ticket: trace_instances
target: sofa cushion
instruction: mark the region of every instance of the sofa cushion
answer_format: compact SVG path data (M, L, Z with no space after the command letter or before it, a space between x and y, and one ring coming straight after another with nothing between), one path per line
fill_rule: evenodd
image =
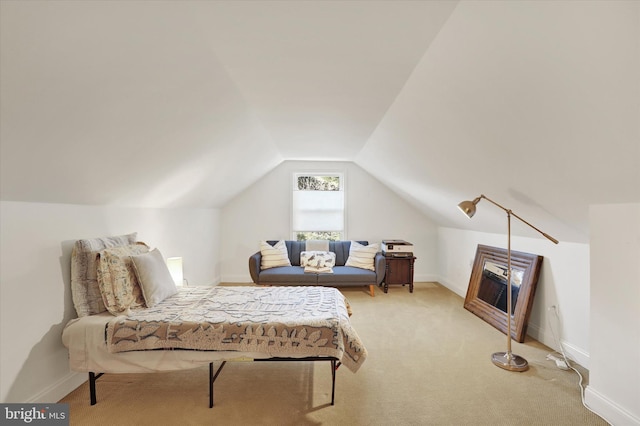
M317 274L304 274L304 268L298 266L287 266L283 267L276 267L261 271L259 275L259 284L270 285L283 284L292 285L296 284L307 285L316 285L317 281Z
M374 271L359 268L344 266L335 266L333 269L333 274L318 274L318 285L347 285L351 284L358 285L372 285L377 284L376 275Z

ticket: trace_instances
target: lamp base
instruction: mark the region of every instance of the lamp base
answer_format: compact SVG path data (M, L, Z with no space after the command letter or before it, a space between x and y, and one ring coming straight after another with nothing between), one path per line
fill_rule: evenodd
M513 371L522 372L528 370L529 366L527 360L517 355L515 355L510 352L499 352L492 354L492 362L497 366L501 368L509 371Z

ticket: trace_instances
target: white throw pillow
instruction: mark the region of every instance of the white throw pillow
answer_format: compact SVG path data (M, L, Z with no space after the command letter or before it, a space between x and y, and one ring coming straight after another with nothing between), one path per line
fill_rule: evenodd
M379 250L379 244L376 243L365 246L355 241L351 241L349 256L345 264L347 266L355 267L375 271L374 261L376 254Z
M151 308L162 301L178 292L175 284L161 253L157 248L148 253L132 256L131 257L135 272L143 294L147 307Z
M264 241L260 242L261 260L261 270L282 266L291 266L286 245L284 240L280 240L272 247L268 242Z
M303 251L300 255L300 265L303 267L311 266L317 268L331 268L335 266L336 258L336 254L332 252L326 251Z

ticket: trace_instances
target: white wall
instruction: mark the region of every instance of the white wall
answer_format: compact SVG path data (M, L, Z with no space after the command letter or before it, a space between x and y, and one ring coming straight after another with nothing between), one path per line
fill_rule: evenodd
M543 264L530 317L527 334L557 351L559 348L553 333L559 334L567 354L584 367L589 367L589 248L587 244L560 242L558 246L543 238L531 238L512 236L512 250L526 252L544 256ZM439 282L463 297L466 295L477 245L481 244L503 248L507 248L507 236L448 228L438 228L438 250ZM554 305L558 308L560 320L548 308ZM511 226L519 226L515 222Z
M434 223L353 162L320 162L286 161L232 200L222 210L221 218L222 230L222 244L224 248L221 252L222 281L233 282L251 282L248 270L248 257L257 251L259 240L282 239L291 239L290 229L292 173L303 171L337 171L345 173L346 193L346 239L379 242L384 239L404 239L414 244L416 259L414 277L416 281L430 281L436 278L436 251L437 229Z
M614 425L640 425L640 239L640 203L630 204L596 205L590 207L591 255L591 366L589 382L585 395L586 403Z
M67 321L76 316L70 293L70 256L73 243L78 239L138 232L138 239L158 248L165 257L183 256L185 276L192 285L216 283L220 274L218 265L219 211L207 209L142 209L14 202L1 201L0 206L0 359L0 402L55 402L85 380L85 373L71 373L68 367L68 353L61 341L62 330Z
M357 163L421 208L424 214L446 227L503 233L504 219L498 212L477 215L472 222L455 212L457 203L483 193L518 212L526 213L527 219L558 239L587 244L589 240L588 209L589 204L637 202L640 198L640 163L638 129L640 109L640 1L493 1L459 1L459 3L356 158ZM536 232L525 228L514 229L512 234L536 238Z

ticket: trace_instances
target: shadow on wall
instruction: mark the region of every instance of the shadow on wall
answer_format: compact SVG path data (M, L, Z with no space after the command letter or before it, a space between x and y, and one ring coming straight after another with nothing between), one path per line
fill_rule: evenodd
M69 374L68 363L68 350L62 343L62 332L68 321L77 316L72 300L70 280L71 254L75 241L63 241L61 245L61 255L59 259L62 277L64 304L64 313L60 322L52 326L33 347L10 388L6 396L6 402L57 402L55 401L40 401L39 398L45 397L45 393L59 381L63 379Z

